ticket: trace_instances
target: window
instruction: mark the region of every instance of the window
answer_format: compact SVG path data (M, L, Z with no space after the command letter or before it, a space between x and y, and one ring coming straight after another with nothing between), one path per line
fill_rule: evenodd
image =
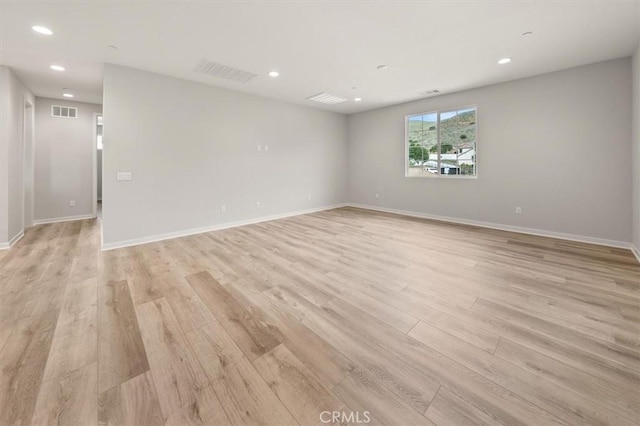
M476 157L477 147L477 123L475 106L458 109L426 113L407 116L406 123L406 177L475 177L477 173L477 161Z
M102 115L98 115L96 118L96 135L97 149L102 151L103 147L103 119Z

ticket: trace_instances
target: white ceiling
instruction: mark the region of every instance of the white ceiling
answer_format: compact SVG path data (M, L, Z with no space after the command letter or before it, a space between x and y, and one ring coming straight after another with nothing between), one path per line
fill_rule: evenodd
M78 101L101 103L103 63L113 63L245 92L344 113L352 113L420 98L420 92L437 88L442 94L576 66L630 55L639 42L640 1L374 1L253 1L231 2L70 1L11 2L0 0L0 63L12 67L20 79L38 96L60 98L64 87L73 90ZM203 58L255 73L259 76L245 84L194 73L193 68ZM350 98L362 97L364 101L325 106L304 99L323 90ZM52 28L55 34L49 37L34 33L31 28L34 24ZM68 71L60 73L49 70L51 63L63 65ZM512 63L500 66L495 62L506 55L513 58ZM273 68L281 73L275 80L266 75ZM389 66L384 72L376 69L381 63ZM533 31L532 37L522 37L524 31ZM110 49L106 45L117 45L119 50Z

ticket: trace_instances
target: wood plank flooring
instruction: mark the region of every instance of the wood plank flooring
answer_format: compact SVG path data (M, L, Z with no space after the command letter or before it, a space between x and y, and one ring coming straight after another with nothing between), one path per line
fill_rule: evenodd
M632 425L640 423L640 266L630 251L398 216L350 208L323 212L100 253L99 223L92 220L36 226L13 249L0 253L0 425L278 425L344 424L429 425L496 424Z

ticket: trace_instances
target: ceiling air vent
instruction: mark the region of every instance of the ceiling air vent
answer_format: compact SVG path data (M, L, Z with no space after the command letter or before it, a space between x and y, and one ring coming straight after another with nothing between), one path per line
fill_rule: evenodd
M60 106L56 105L51 105L51 117L70 118L77 118L77 108L73 107Z
M257 74L221 64L209 61L206 59L202 59L197 65L194 70L195 72L233 81L242 83L246 83L258 75Z
M306 99L313 101L331 105L341 103L346 101L350 99L341 96L325 92L322 92L315 95L309 97Z

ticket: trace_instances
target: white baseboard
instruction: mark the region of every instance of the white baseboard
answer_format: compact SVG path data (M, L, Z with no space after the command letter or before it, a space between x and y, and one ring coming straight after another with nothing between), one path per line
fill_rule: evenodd
M640 264L640 249L634 245L632 245L631 248L631 250L634 255Z
M105 251L120 248L139 245L170 239L209 232L264 222L295 216L329 210L347 206L347 203L341 203L322 207L303 210L273 215L260 217L241 221L231 222L204 227L196 228L145 237L117 242L109 243L102 243L102 250Z
M21 231L8 242L2 243L0 243L0 250L3 250L8 249L14 246L24 235L24 231Z
M34 220L33 222L33 226L38 225L55 223L81 220L92 219L96 217L95 215L91 214L87 214L85 215L71 216L55 218L44 219Z
M629 242L618 241L556 232L494 223L435 215L425 213L408 211L353 203L347 203L351 207L379 211L407 216L434 220L459 224L469 225L486 228L540 236L600 245L619 248L632 249L633 245Z

